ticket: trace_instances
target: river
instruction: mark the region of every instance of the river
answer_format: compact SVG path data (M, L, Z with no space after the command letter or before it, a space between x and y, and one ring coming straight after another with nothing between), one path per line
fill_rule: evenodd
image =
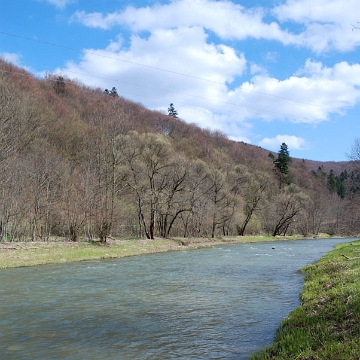
M284 317L299 304L299 294L303 285L303 278L299 270L304 265L312 263L332 249L334 244L350 241L350 239L325 239L227 245L193 251L183 251L107 260L50 265L27 268L5 269L0 271L0 360L63 359L79 360L108 359L231 359L242 360L271 343L277 328Z

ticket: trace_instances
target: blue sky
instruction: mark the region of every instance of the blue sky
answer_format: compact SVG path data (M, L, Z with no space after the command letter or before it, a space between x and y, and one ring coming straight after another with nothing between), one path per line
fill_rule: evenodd
M255 0L226 1L220 0L152 0L136 1L104 0L15 0L2 4L0 14L0 56L28 70L36 76L42 77L48 72L79 80L84 84L104 89L116 87L120 95L154 109L166 112L170 103L174 103L181 119L205 128L222 130L232 140L242 141L278 152L281 142L287 143L292 157L323 161L345 161L356 138L360 137L360 29L359 0L279 0L275 1Z

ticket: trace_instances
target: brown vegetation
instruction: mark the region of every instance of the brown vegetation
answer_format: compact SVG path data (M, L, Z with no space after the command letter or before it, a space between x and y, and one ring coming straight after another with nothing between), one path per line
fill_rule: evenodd
M209 131L160 112L152 111L116 95L111 96L100 89L94 89L62 77L51 75L42 80L36 79L26 72L4 61L0 61L0 168L0 241L48 240L50 236L66 237L75 243L80 237L90 240L97 238L104 244L110 236L126 238L183 237L210 237L229 235L262 234L276 235L297 233L305 235L323 232L334 234L354 234L360 232L358 217L360 204L357 194L356 174L352 174L351 163L334 163L330 170L328 164L294 159L289 166L288 184L279 188L273 161L266 150L248 144L232 141L219 131ZM345 169L349 172L341 180L341 195L333 182Z

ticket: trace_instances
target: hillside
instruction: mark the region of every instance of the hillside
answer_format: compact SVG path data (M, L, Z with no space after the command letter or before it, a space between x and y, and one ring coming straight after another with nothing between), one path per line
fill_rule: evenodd
M324 232L335 234L354 234L359 232L358 217L357 178L349 162L318 162L293 158L285 172L275 166L278 153L269 158L269 151L256 146L229 140L221 131L211 131L156 111L151 111L116 94L107 93L55 75L47 75L45 79L36 79L24 70L0 60L0 116L1 134L0 165L2 170L0 177L1 195L0 220L1 240L7 241L48 239L52 236L66 237L75 242L81 237L89 239L99 238L104 243L108 237L193 237L225 235L300 233L306 235Z

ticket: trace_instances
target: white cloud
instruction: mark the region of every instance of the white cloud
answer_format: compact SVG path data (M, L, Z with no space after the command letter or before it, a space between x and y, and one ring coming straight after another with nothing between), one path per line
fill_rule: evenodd
M110 15L108 15L105 19L101 12L97 12L89 14L88 14L84 11L78 11L69 19L73 22L79 22L88 27L107 29L111 27L116 21L112 20L117 18L116 14Z
M87 84L109 88L115 86L122 96L144 103L148 108L166 110L170 101L180 108L179 115L185 120L213 129L219 129L230 135L232 139L250 142L249 135L252 121L259 120L314 124L329 120L332 114L343 114L360 101L360 65L343 62L330 66L325 66L320 61L306 60L302 69L294 69L293 75L282 79L271 76L263 64L252 62L248 64L244 54L235 49L235 41L249 38L275 40L285 45L297 45L311 48L317 52L326 51L332 47L342 51L357 46L353 32L346 33L346 25L342 23L342 14L347 20L354 5L354 0L337 1L321 0L317 3L306 0L288 0L284 5L274 8L274 13L282 23L264 23L266 12L263 8L247 9L230 1L196 0L173 0L168 4L142 8L128 7L124 10L107 14L78 12L72 17L72 21L78 21L89 27L107 29L121 25L132 31L128 47L123 47L122 37L111 42L106 49L86 50L80 63L69 63L61 71L70 71ZM288 136L286 143L295 149L305 146L305 139ZM263 54L267 62L276 63L280 58L281 49ZM277 139L264 139L261 143L269 148L271 142L276 142L276 147L284 141ZM290 33L288 29L294 29L294 22L301 25L298 33ZM241 78L245 75L252 76L247 82ZM231 45L225 45L226 40L232 40ZM142 37L142 31L146 31L146 37ZM356 39L360 39L360 32Z
M232 89L231 82L243 74L247 64L244 56L226 45L207 44L207 34L199 27L189 28L183 27L172 30L155 30L146 40L136 35L131 38L130 47L124 48L121 39L111 42L105 50L86 50L80 63L68 63L66 67L57 71L67 73L68 76L80 78L85 84L107 88L116 87L122 96L141 102L148 108L166 110L170 102L181 105L182 109L180 116L185 120L213 129L219 129L231 135L232 140L248 139L250 120L261 119L268 121L280 120L296 123L316 124L328 120L331 114L342 114L360 100L360 64L351 65L345 62L339 63L332 67L326 67L322 63L309 60L289 78L279 80L269 75L259 67L251 64L251 69L258 72L250 80ZM180 74L197 74L194 77ZM199 106L207 111L198 110Z
M151 7L135 8L131 6L127 7L124 11L105 14L99 12L87 13L83 11L74 13L72 21L80 22L89 27L108 29L118 25L126 26L134 32L147 31L151 32L160 29L171 29L184 26L189 27L195 27L199 26L212 32L222 39L243 40L249 37L269 39L275 39L284 43L296 42L294 36L285 31L281 30L278 24L274 22L267 24L262 20L265 15L264 10L258 7L256 8L246 9L242 6L229 1L197 0L173 0L170 4L162 5L158 5Z
M255 75L250 81L244 83L233 91L233 98L238 99L238 104L244 106L249 117L267 120L286 120L295 123L303 123L314 124L328 120L331 114L343 114L349 108L353 107L360 99L360 64L351 65L346 62L341 62L332 67L326 67L322 63L307 60L303 68L287 79L279 80L266 74Z
M260 64L252 63L250 67L250 71L251 75L262 74L264 75L267 74L267 70L262 66L258 65Z
M282 143L286 143L288 146L289 150L293 149L294 150L304 150L306 147L306 142L304 138L291 135L277 135L276 137L272 138L265 138L258 143L258 145L267 149L275 151L279 150L280 146Z
M217 45L207 43L207 36L201 27L181 28L173 30L162 30L154 31L146 40L135 35L131 39L131 44L129 48L123 48L121 39L113 42L104 50L84 50L83 60L78 64L70 63L64 71L69 70L80 73L88 73L94 76L92 82L97 84L100 80L95 76L136 84L140 84L145 88L149 86L164 90L168 92L187 94L200 97L215 97L221 100L225 100L224 95L225 83L233 81L235 77L242 75L246 68L246 60L243 54L238 53L232 48L221 44ZM196 74L196 76L185 76L179 74Z
M289 0L284 4L273 8L272 10L258 7L248 8L230 1L198 0L173 0L168 4L156 5L152 7L137 8L130 6L124 10L106 14L100 12L88 13L81 11L74 14L71 20L80 22L89 27L108 29L118 25L125 26L134 32L148 31L152 32L159 29L171 29L183 26L189 27L198 26L212 32L223 40L244 40L248 38L275 40L285 45L293 45L311 48L314 52L319 53L335 49L341 51L349 51L360 45L360 35L356 32L351 31L351 23L356 23L357 19L355 15L358 11L358 0L321 0L317 1L309 0ZM265 16L271 12L279 22L265 22ZM303 30L291 32L295 24L300 24Z
M33 70L29 67L22 64L22 55L17 53L3 52L1 54L0 52L0 57L6 61L9 62L30 72L33 72Z
M328 22L339 23L340 19L347 20L353 19L355 22L353 10L356 9L359 4L357 0L344 0L340 1L336 0L318 0L315 2L311 0L287 0L286 3L275 8L274 12L281 21L286 21L290 20L302 23L310 23L315 21L324 23Z
M352 31L351 23L356 23L358 19L359 0L320 0L316 1L310 0L287 0L285 4L279 6L274 8L273 12L280 21L289 23L293 22L304 25L304 30L298 34L298 44L309 47L318 53L334 49L341 51L349 51L360 45L360 35Z
M17 53L1 52L3 53L0 53L1 58L2 58L7 61L17 66L20 66L21 60L21 55L20 55Z

